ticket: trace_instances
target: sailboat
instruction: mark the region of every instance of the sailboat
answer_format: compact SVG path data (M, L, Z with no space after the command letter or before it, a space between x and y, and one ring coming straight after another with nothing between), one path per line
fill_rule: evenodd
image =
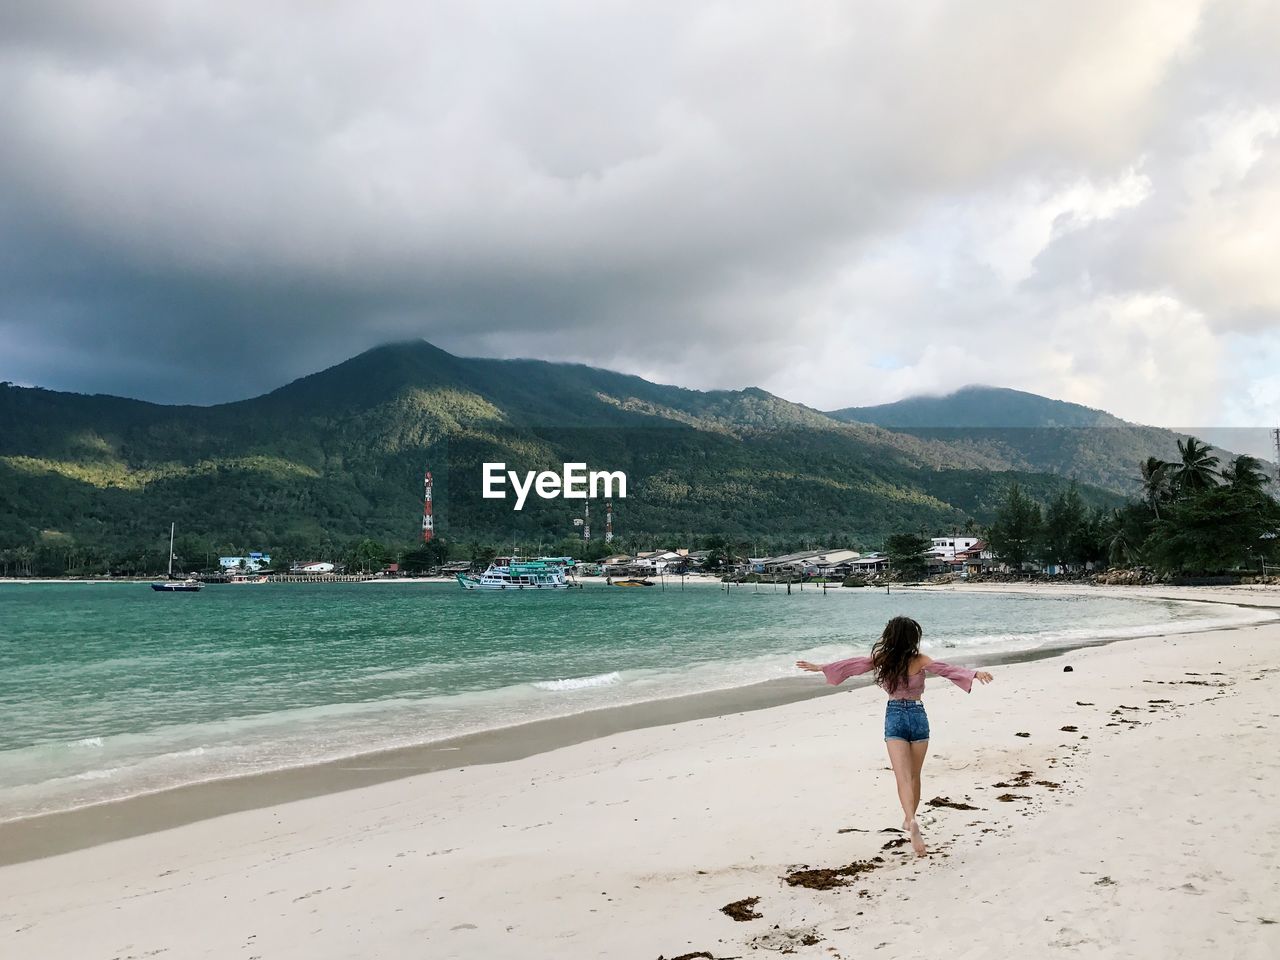
M166 582L152 582L151 587L154 591L163 592L198 592L204 585L190 577L180 581L174 581L172 570L174 554L173 548L176 523L171 523L171 532L169 554L168 572Z

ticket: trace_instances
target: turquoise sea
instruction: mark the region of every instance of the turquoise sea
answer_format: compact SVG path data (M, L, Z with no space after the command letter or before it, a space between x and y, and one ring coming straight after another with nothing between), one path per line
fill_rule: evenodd
M601 707L743 685L794 674L794 659L830 660L868 647L888 617L904 612L923 622L928 652L960 663L982 653L1065 645L1236 622L1250 614L1215 605L1133 600L871 590L786 591L704 585L630 590L597 586L560 593L467 593L452 584L277 584L209 587L197 594L156 594L144 584L0 584L0 820L111 799L185 783L324 760Z

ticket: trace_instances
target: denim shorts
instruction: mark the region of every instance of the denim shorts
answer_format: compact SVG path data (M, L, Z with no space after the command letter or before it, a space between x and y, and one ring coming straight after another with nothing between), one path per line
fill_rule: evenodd
M887 702L885 715L884 736L885 740L901 740L909 742L927 741L931 737L928 719L923 703L918 700L894 699Z

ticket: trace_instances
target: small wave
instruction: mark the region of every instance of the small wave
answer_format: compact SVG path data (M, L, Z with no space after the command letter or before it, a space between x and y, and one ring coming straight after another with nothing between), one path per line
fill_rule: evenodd
M106 769L85 771L74 775L72 779L79 780L97 780L110 778L121 772L121 768L116 767Z
M102 736L93 736L74 741L73 745L81 747L101 747L104 743Z
M621 679L620 673L615 671L610 673L578 678L571 678L534 682L532 686L541 690L556 692L607 686L618 683Z

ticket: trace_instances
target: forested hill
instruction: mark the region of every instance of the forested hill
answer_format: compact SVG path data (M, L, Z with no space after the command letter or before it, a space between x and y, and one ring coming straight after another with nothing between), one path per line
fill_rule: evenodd
M874 424L897 433L968 450L976 456L1020 470L1070 475L1112 491L1133 492L1135 481L1135 464L1151 456L1168 459L1175 454L1177 441L1186 437L1164 429L1133 424L1100 410L1011 389L969 385L945 396L920 396L878 406L848 408L830 412L831 417L840 421ZM1218 450L1224 461L1229 454Z
M54 542L92 556L152 548L176 520L189 552L235 553L252 548L301 555L320 554L366 536L397 544L411 541L417 531L423 469L430 466L437 479L437 508L443 533L454 540L556 540L572 533L577 508L564 501L534 501L518 514L508 502L479 499L479 463L499 459L521 470L557 468L567 460L628 473L629 498L614 505L621 542L715 534L772 545L818 540L873 548L894 530L945 530L985 521L1009 480L1016 479L1036 497L1049 497L1076 475L1089 502L1106 505L1134 487L1138 461L1149 454L1173 457L1173 435L1117 422L1100 448L1081 439L1088 431L1033 427L992 435L985 428L874 426L874 408L829 415L756 389L702 392L575 364L456 357L422 341L380 347L255 399L210 407L168 406L123 399L0 385L0 548Z
M1104 411L1017 390L970 384L946 395L910 397L900 401L876 406L847 408L829 413L835 419L875 424L891 428L966 428L1127 427L1132 425Z

